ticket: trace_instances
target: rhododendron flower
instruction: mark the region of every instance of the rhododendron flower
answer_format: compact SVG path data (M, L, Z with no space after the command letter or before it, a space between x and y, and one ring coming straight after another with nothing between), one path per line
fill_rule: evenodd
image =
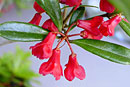
M56 34L55 34L51 32L47 35L47 36L42 42L38 43L34 46L29 47L32 49L32 54L35 56L40 59L46 59L52 56L52 48L54 41L56 37Z
M114 17L109 20L102 23L99 29L101 33L105 36L109 36L107 35L112 36L114 35L114 31L115 27L119 24L122 19L121 17L117 15L117 16Z
M46 20L42 26L42 28L47 29L52 32L54 32L58 31L58 29L55 25L51 19L47 19L49 20Z
M83 0L60 0L60 3L68 5L71 7L75 6L74 10L75 9L76 10L80 5L82 1Z
M61 51L58 49L59 50L55 49L54 48L53 53L49 60L47 60L49 61L44 63L40 66L39 73L42 74L44 76L48 74L50 74L54 75L55 79L58 80L59 80L62 75L63 77L63 73L62 68L60 62L60 55Z
M95 35L99 35L100 33L98 29L99 25L103 22L103 17L101 16L97 16L95 17L91 20L78 20L77 22L77 26L86 30L86 31L91 33Z
M34 17L33 18L29 23L36 25L39 25L42 17L40 14L41 13L36 13Z
M81 80L85 79L85 77L86 77L84 68L80 65L78 64L76 56L78 55L74 54L71 54L69 57L69 61L67 65L66 63L66 69L64 70L65 78L70 81L71 81L76 77L80 79Z
M84 30L85 31L81 31L81 35L79 35L85 39L94 39L99 40L103 38L103 36L101 32L99 35L95 35Z
M35 1L33 6L35 10L39 13L42 13L46 11Z
M104 11L108 13L113 13L115 9L115 7L109 2L107 1L109 0L100 0L100 7L101 11Z

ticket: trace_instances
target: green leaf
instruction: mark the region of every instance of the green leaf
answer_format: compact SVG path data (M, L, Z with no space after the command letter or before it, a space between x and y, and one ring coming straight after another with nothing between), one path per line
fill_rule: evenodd
M130 49L127 48L116 44L103 41L95 40L84 39L80 39L78 40L73 40L71 41L72 43L77 45L88 51L101 57L105 59L109 60L113 62L120 63L118 64L130 65Z
M130 23L127 22L123 20L120 22L120 25L122 28L126 33L126 34L130 36Z
M24 42L39 41L45 38L48 33L48 31L43 29L43 28L40 27L32 24L20 22L8 22L0 24L0 36L5 38L9 40L18 41Z
M51 18L56 26L58 27L59 31L63 30L62 29L63 19L62 18L61 11L59 3L59 0L36 0L36 1L46 12Z
M69 26L75 22L79 19L82 19L85 11L85 7L81 7L79 8L75 11L73 13L70 20L69 25Z
M129 3L130 5L130 0L108 0L119 10L117 11L122 11L128 20L130 21L130 15L129 17L130 13L130 7Z

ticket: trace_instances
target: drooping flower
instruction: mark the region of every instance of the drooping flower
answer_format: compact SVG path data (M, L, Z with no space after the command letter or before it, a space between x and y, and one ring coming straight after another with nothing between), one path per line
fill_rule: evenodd
M105 36L113 36L114 35L114 31L115 27L119 24L122 19L121 17L117 15L117 16L114 17L102 23L99 29L101 33Z
M31 46L30 49L32 49L32 54L38 58L41 59L46 59L52 56L52 48L54 41L56 37L56 34L55 34L51 32L49 32L49 33L45 39L41 42L36 44L35 46Z
M99 35L100 33L98 29L99 25L103 22L103 17L101 16L97 16L95 17L91 20L78 20L77 22L77 26L86 30L86 31L95 35Z
M75 6L74 10L75 9L76 10L80 5L82 1L83 0L60 0L60 3L68 5L71 7Z
M33 6L35 10L39 13L42 13L46 11L35 1Z
M40 14L41 13L36 13L33 18L29 23L36 25L39 25L42 17Z
M42 74L44 76L48 74L52 74L55 78L57 80L58 80L62 77L60 76L63 76L63 72L60 62L60 53L61 53L60 49L55 49L54 48L53 53L49 60L47 60L49 61L44 63L40 66L39 73Z
M103 38L103 36L101 32L99 35L95 35L86 31L86 30L82 31L81 30L81 35L79 35L85 39L94 39L99 40Z
M57 32L58 30L58 29L55 25L51 19L46 20L43 24L42 27L42 28L47 29L52 32Z
M107 1L109 0L100 0L100 10L103 11L107 12L108 13L113 13L115 9L115 7L109 2Z
M65 77L67 80L71 81L76 77L80 79L81 80L85 79L85 77L86 77L84 68L80 65L78 64L76 56L78 55L74 54L71 54L69 57L69 61L67 65L66 63L66 67L64 71Z

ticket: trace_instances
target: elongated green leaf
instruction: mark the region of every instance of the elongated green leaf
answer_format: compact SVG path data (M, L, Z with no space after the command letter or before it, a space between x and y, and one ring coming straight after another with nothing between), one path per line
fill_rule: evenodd
M24 42L37 41L39 41L45 38L48 33L48 31L43 29L44 28L42 28L38 26L33 25L28 23L18 22L8 22L0 24L0 36L5 38L9 40Z
M130 49L127 48L119 45L103 41L96 40L82 39L78 39L80 40L76 40L70 41L73 43L92 53L102 57L113 62L120 63L120 64L129 65L130 63Z
M79 8L75 11L74 12L72 15L71 19L70 20L69 25L73 24L75 22L79 19L82 19L83 16L85 11L85 7L81 7Z
M47 13L51 18L56 26L58 27L59 31L63 30L62 29L63 19L62 21L61 11L59 3L59 0L36 0L36 1Z
M118 10L123 12L127 19L130 21L130 15L129 17L130 13L130 0L109 0Z
M127 22L123 20L120 22L120 25L122 28L126 33L126 34L130 36L130 23Z

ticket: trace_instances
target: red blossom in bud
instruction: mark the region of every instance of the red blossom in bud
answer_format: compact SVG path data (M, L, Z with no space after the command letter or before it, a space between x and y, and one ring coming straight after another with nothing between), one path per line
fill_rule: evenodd
M55 25L51 19L46 20L43 24L42 27L42 28L47 29L52 32L57 32L58 30L58 29Z
M58 49L59 50L55 49L54 48L53 53L49 60L47 60L49 61L44 63L40 66L39 73L42 74L44 76L48 74L50 74L54 75L55 79L58 80L59 80L62 75L63 77L63 73L62 68L60 62L60 55L61 51Z
M35 46L31 46L30 49L32 49L32 54L38 58L41 59L46 59L52 56L52 48L54 41L56 37L56 34L55 34L51 32L49 32L49 33L45 39L41 42L36 44Z
M117 16L114 17L109 20L102 23L99 29L101 33L105 36L109 36L107 35L112 36L114 35L114 31L115 27L119 24L122 19L121 17L117 15Z
M68 5L71 7L75 6L74 10L75 9L76 10L80 5L82 1L83 0L60 0L60 3Z
M36 25L39 25L42 17L40 14L41 13L36 13L34 17L33 18L29 23Z
M99 25L103 22L103 17L101 16L97 16L95 17L91 20L78 20L77 22L77 26L86 30L86 31L95 35L99 35L100 33L98 29Z
M60 0L60 3L65 4L66 2L66 0Z
M66 63L66 67L64 71L65 77L67 80L71 81L76 77L80 79L81 80L85 79L85 77L86 77L84 68L80 65L78 64L76 56L78 55L74 54L71 54L69 57L69 61L67 65Z
M33 6L35 10L39 13L42 13L46 11L35 1Z
M81 35L79 35L85 39L94 39L99 40L103 38L103 35L101 33L98 35L97 36L90 33L84 30L85 31L81 31Z
M104 11L108 13L113 13L115 9L115 7L109 2L107 1L109 0L100 0L100 7L101 11Z

